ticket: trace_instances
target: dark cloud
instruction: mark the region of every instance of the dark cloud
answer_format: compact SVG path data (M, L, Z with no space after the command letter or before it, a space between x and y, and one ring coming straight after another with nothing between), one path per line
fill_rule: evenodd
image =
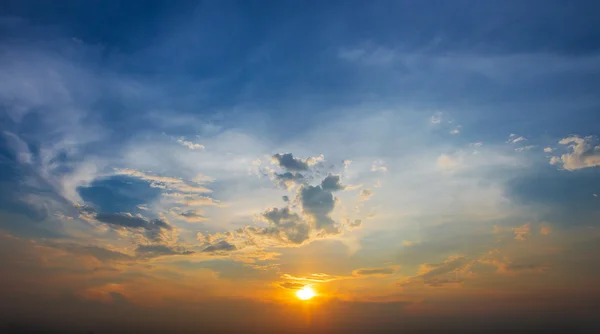
M335 201L331 191L325 190L319 185L317 186L305 186L300 191L300 200L302 205L303 213L313 218L315 226L318 230L322 230L327 233L334 234L339 233L339 228L335 226L335 222L331 219L330 215L333 210L335 205Z
M287 207L282 209L272 208L263 213L262 215L271 226L267 228L259 230L254 230L255 233L265 235L270 235L280 239L286 242L290 242L294 244L300 244L305 241L310 237L310 227L298 214L291 212L289 208Z
M285 169L289 171L307 171L309 166L307 162L302 160L303 159L294 158L292 154L288 153L280 154L279 153L272 156L273 159L277 162L280 167Z
M190 255L194 253L193 251L186 250L182 247L172 247L164 245L139 245L135 250L137 257L148 258L161 256L172 255Z
M352 273L356 276L381 276L394 274L397 270L394 268L388 267L386 268L369 268L357 269Z
M282 185L287 189L291 188L292 186L297 184L301 184L305 182L305 180L304 176L300 173L284 172L286 173L279 174L275 174L276 181L281 185Z
M114 226L128 228L139 228L147 230L163 229L170 230L173 228L169 224L164 221L159 219L147 220L141 217L135 216L125 213L97 213L94 218L100 222L102 222Z
M200 222L208 220L208 218L198 212L199 211L193 210L189 210L181 213L180 214L181 218L184 220L188 222Z
M81 213L99 222L106 224L111 227L117 229L125 229L143 234L148 239L153 242L159 242L167 239L170 237L168 232L173 231L173 227L168 223L161 219L152 219L150 220L140 216L134 216L128 213L98 213L93 209L87 206L83 206L78 208Z
M235 245L233 245L228 242L224 240L222 240L218 242L207 247L202 250L202 252L212 253L216 252L220 252L233 251L237 249Z
M329 175L324 179L322 180L321 184L321 188L324 190L333 192L334 191L342 190L346 187L341 184L339 175Z

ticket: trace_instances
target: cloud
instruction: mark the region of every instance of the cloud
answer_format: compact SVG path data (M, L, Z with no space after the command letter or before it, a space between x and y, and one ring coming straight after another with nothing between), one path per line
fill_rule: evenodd
M433 124L440 124L442 119L442 115L441 113L437 113L432 116L431 115L430 122Z
M374 192L370 189L362 189L360 192L360 200L362 201L366 201L370 199L374 194Z
M293 282L282 282L278 284L278 286L285 289L294 290L299 290L305 287L307 285L305 284Z
M563 145L568 145L568 148L572 151L569 153L563 154L559 157L554 155L549 162L554 165L560 165L565 169L570 171L590 167L600 166L600 146L594 146L593 142L595 138L590 136L582 138L578 136L573 136L562 139L559 144Z
M194 210L189 210L187 211L182 212L179 214L179 218L184 220L188 222L201 222L206 221L209 219L208 218L202 215L200 211Z
M458 126L449 132L453 135L460 134L461 130L461 126Z
M505 228L498 226L494 226L494 233L511 232L514 234L514 239L517 240L521 241L525 241L527 237L531 234L531 223L527 223L523 225L518 227L510 228Z
M516 240L524 241L529 234L530 236L531 230L531 223L527 223L519 227L513 229L515 241Z
M252 234L265 236L275 238L280 240L284 243L301 244L309 239L311 229L308 223L297 214L292 212L286 207L281 209L275 208L269 209L262 214L262 216L271 226L264 229L247 229Z
M132 260L132 257L126 254L113 250L98 246L88 246L70 243L49 243L49 246L56 248L62 249L76 255L86 255L91 256L103 262L108 261L128 261Z
M545 236L550 234L552 230L550 226L548 224L544 223L543 223L539 225L540 229L540 234L544 236Z
M444 262L437 264L422 264L419 269L419 273L415 276L405 279L397 284L401 286L409 286L421 284L427 285L433 287L440 287L449 284L458 284L463 282L465 276L472 265L473 261L463 256L451 256Z
M383 161L381 160L375 160L372 165L371 170L371 171L376 172L387 172L388 170L389 169L385 166Z
M324 283L333 281L338 280L351 278L353 277L342 276L338 276L330 275L323 273L313 273L308 276L302 277L295 276L288 274L284 274L280 277L283 279L300 282L311 283Z
M350 229L359 228L362 224L362 220L360 219L356 219L353 221L349 222L348 227L352 228Z
M345 186L341 184L339 175L329 175L324 179L322 180L321 184L321 188L324 190L333 192L335 191L342 190L346 187Z
M291 189L297 185L302 184L305 182L305 178L304 178L303 174L295 172L295 173L290 172L286 172L284 173L280 173L282 174L275 173L275 177L276 181L286 189Z
M549 147L545 147L543 151L547 153L551 153L553 150L553 148Z
M510 137L509 142L513 144L515 144L521 141L525 141L527 140L526 138L522 136L517 136L519 137L511 138Z
M366 276L388 276L393 274L399 269L396 267L386 267L384 268L365 268L357 269L353 271L353 275L361 277Z
M521 152L530 150L536 147L535 145L530 145L526 146L520 147L513 149L517 152Z
M149 219L145 218L140 215L135 216L129 213L99 213L87 206L79 206L80 218L90 221L96 221L106 225L116 230L127 230L131 232L139 233L147 239L146 242L170 242L177 235L177 231L164 219Z
M282 154L278 153L272 156L273 161L275 162L282 168L289 171L295 171L295 172L308 170L309 166L309 160L303 160L298 158L294 158L292 153L286 153Z
M508 138L507 143L510 143L515 144L522 141L526 141L528 139L522 136L518 136L517 134L511 133Z
M147 230L161 229L163 228L169 230L173 228L167 223L159 219L149 220L142 217L132 215L128 213L98 213L95 215L95 219L100 222L108 224L112 226L128 228L141 228Z
M178 138L177 141L180 144L190 149L191 150L202 150L205 148L204 145L198 143L194 143L189 141L184 140L184 138Z
M183 181L177 178L165 176L160 176L148 174L147 173L127 168L122 169L116 169L115 172L118 175L125 175L138 178L144 180L154 182L165 183L169 184L178 183L182 183Z
M231 244L224 240L222 240L218 242L207 247L202 250L202 252L207 253L216 253L232 251L236 250L237 248L236 246Z
M304 214L310 217L315 225L317 230L322 230L329 234L335 234L339 233L339 228L335 226L335 223L330 215L336 205L331 191L323 189L320 185L316 186L308 186L305 186L300 189L300 201L302 205L302 209Z
M152 258L161 256L174 255L190 255L195 253L186 249L182 247L172 247L164 245L139 245L135 250L136 255L141 258Z

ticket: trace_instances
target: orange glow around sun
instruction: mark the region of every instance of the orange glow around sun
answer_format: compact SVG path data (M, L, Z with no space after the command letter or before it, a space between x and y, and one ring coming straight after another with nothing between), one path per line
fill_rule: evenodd
M309 300L314 297L316 296L316 294L313 289L307 286L306 286L296 292L296 296L301 300Z

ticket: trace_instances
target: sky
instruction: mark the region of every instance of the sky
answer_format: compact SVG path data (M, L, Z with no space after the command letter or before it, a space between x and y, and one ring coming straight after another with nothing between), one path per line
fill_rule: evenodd
M548 330L587 333L600 332L600 139L600 30L598 1L477 1L473 0L379 1L60 1L8 0L0 4L0 300L0 328L17 333L42 329L83 333L149 332L374 333L434 330L447 332ZM310 287L317 295L308 301L299 300L295 293Z

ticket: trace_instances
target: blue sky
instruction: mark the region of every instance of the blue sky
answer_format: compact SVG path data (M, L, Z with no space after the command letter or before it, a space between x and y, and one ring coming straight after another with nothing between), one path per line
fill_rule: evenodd
M311 284L343 328L342 313L357 310L368 327L371 309L361 303L381 303L386 312L411 315L417 327L449 313L448 303L464 300L463 315L482 298L509 292L513 297L482 310L501 320L536 310L547 312L574 307L557 296L545 305L524 305L521 301L548 289L590 296L589 304L598 305L598 291L588 285L597 280L600 146L598 128L600 121L600 28L596 18L600 5L594 1L428 1L154 1L136 2L98 1L8 1L0 10L0 235L5 241L0 251L7 279L0 292L8 294L31 272L48 274L30 294L15 294L25 306L41 298L52 304L48 291L59 289L69 298L64 309L84 303L81 314L94 314L93 309L124 303L136 314L170 308L169 301L206 303L238 298L242 310L248 302L289 305L296 288ZM585 314L575 312L571 317L587 325ZM34 259L31 266L19 266L23 258Z

